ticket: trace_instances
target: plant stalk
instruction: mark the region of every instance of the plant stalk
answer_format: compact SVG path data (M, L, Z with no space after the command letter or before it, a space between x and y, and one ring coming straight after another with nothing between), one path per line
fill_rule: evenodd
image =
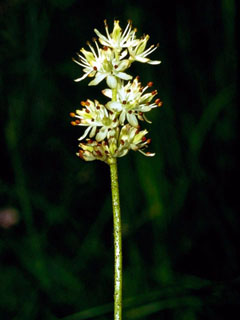
M111 184L112 197L113 217L114 241L114 320L122 320L122 245L121 222L120 208L119 193L118 177L117 168L117 162L116 158L112 158L111 164L110 162Z

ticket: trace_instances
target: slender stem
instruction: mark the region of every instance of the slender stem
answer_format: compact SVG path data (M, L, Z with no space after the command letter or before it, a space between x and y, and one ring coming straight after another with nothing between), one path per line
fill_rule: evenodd
M114 320L122 320L122 246L121 223L120 207L119 194L118 178L117 167L117 162L116 158L112 158L110 164L111 180L112 200L113 214L114 236Z

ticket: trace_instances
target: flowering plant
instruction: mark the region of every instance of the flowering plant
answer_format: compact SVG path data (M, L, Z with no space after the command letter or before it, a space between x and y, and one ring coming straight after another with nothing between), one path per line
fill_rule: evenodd
M153 61L146 57L158 47L153 45L146 49L149 38L148 34L140 38L136 38L136 29L132 28L131 20L123 32L121 28L118 20L114 20L114 29L110 35L107 23L105 20L106 37L95 29L99 42L94 38L96 49L88 42L89 50L82 48L78 54L78 59L73 59L74 62L83 67L84 75L74 81L78 82L88 77L95 78L88 84L91 86L99 84L105 78L108 87L101 92L111 100L104 105L100 104L97 100L93 101L89 99L81 102L82 109L70 114L75 120L71 122L74 125L82 126L86 127L84 134L78 139L82 142L79 145L80 149L77 155L88 162L96 159L101 160L107 163L111 163L113 158L121 157L127 154L129 150L139 151L147 156L153 156L153 153L142 151L149 146L151 139L146 139L147 130L140 130L139 120L150 122L146 117L145 113L156 107L161 106L162 102L159 98L154 100L157 90L145 93L154 84L150 81L146 86L142 86L138 76L132 81L133 77L125 72L134 61L156 65L161 61ZM86 137L86 142L81 141Z
M158 90L148 91L154 84L150 81L146 86L142 86L139 77L134 78L126 72L133 62L137 61L143 63L154 65L160 64L160 61L154 61L148 58L149 54L156 50L157 46L152 45L146 50L147 43L149 39L149 35L145 35L140 38L135 37L137 30L132 28L131 20L129 21L124 31L121 28L118 20L115 20L112 33L110 34L106 20L105 25L106 36L94 29L98 39L93 39L96 49L91 43L87 42L89 50L82 48L73 61L82 67L84 74L74 81L80 81L88 77L93 78L88 85L93 86L97 85L105 79L108 87L101 92L110 100L104 105L95 100L88 99L81 102L82 108L70 113L71 117L75 118L71 123L72 125L85 127L85 131L80 138L79 150L77 154L79 157L87 161L100 160L110 165L114 231L114 255L115 259L114 290L114 320L121 320L122 314L122 251L121 228L119 193L117 169L117 158L125 156L130 150L138 151L147 156L153 156L155 153L145 152L151 140L146 138L148 131L140 127L139 123L145 121L150 123L145 114L154 108L162 106L162 102L159 98L155 99Z

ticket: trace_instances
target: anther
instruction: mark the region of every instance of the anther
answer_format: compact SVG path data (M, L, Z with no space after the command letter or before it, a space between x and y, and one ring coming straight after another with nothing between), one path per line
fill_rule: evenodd
M151 139L149 139L145 142L148 144L152 143L151 142Z
M76 126L78 124L74 121L69 122L72 124L70 125Z
M86 114L87 113L89 113L91 112L87 109L85 109Z
M124 140L120 140L121 145L124 145Z
M148 139L144 136L144 138L143 136L141 140L143 141L143 142L147 140Z
M96 71L97 71L97 67L95 66L92 68Z
M133 111L131 110L127 112L130 114L132 114Z
M81 105L84 106L87 104L83 101L81 101Z
M71 112L70 115L70 117L75 117L77 115L73 112Z
M76 119L75 122L76 124L80 124L82 122L78 119Z
M157 100L156 98L155 104L157 104L160 108L163 104L163 103L159 98Z
M157 90L155 90L151 92L152 95L156 95L157 94Z
M125 99L122 103L125 105L127 103Z
M86 101L85 104L86 106L90 106L90 105L89 101Z
M153 82L149 81L151 82L148 82L147 86L150 87L154 86L153 85Z
M79 150L78 154L80 158L85 159L83 157L83 153L84 151L83 150Z
M100 108L100 106L98 106L95 108L99 110Z
M118 65L114 65L114 68L117 69L118 67Z

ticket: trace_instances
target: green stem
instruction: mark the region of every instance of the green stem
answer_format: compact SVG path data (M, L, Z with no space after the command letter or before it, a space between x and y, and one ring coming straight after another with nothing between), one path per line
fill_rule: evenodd
M118 179L117 166L117 162L116 158L112 158L110 164L111 180L112 200L113 214L114 236L114 320L122 320L122 245L121 222L120 208L119 193Z

